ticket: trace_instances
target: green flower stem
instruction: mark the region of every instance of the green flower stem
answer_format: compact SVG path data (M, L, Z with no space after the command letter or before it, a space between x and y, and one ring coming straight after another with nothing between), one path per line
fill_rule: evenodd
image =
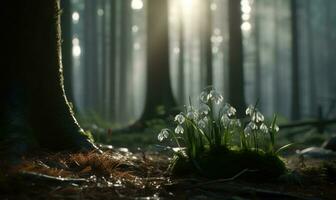
M175 133L173 131L172 133L173 137L175 140L179 148L181 148L181 146L178 140L178 138L177 138Z
M255 131L252 132L254 146L255 150L257 150L257 146L256 135Z

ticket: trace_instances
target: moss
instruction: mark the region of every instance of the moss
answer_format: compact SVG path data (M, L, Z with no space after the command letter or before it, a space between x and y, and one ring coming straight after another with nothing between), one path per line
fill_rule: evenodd
M82 134L86 136L91 142L94 142L95 141L93 136L91 132L92 131L83 131L83 133Z
M205 151L198 159L192 160L186 158L180 155L176 157L175 161L171 168L174 175L197 174L210 178L228 178L232 177L242 171L247 169L250 170L241 176L246 179L259 180L265 180L278 178L282 174L286 173L287 170L284 162L277 156L273 154L270 154L259 151L230 150L224 147L221 147L214 150L208 151L210 150Z

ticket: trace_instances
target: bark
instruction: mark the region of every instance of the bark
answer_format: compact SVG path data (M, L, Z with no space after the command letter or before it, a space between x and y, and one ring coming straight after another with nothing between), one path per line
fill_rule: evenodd
M242 42L241 21L241 12L240 1L233 0L229 0L229 34L230 38L229 43L229 94L229 101L233 106L237 108L239 116L243 116L244 112L245 103L244 86L243 61L243 46Z
M212 12L210 8L212 1L204 1L201 7L204 16L203 23L204 23L202 27L201 28L202 41L204 49L205 55L204 59L206 59L204 63L206 68L206 85L209 86L213 85L213 76L212 78L213 72L213 66L212 62L213 58L212 49L212 43L211 39L213 30L212 23Z
M261 86L262 88L261 81L261 68L260 51L261 47L260 46L260 18L259 3L261 3L257 0L254 2L255 12L255 48L256 46L255 55L256 59L255 64L255 99L260 99L261 97Z
M96 57L97 61L97 65L95 66L90 66L97 69L96 70L97 75L95 79L92 80L95 82L96 87L97 95L95 98L96 102L96 106L95 111L97 113L102 117L105 116L106 109L105 109L104 105L104 101L105 93L104 95L105 88L105 84L104 86L105 80L105 49L106 43L104 35L105 33L105 28L106 28L105 24L106 9L104 4L104 0L96 0L97 9L95 15L96 16L97 16L95 21L97 25L96 35L94 35L97 41L97 53ZM92 27L87 27L90 28Z
M130 49L129 45L133 43L130 41L131 37L131 10L130 6L131 2L128 0L122 0L121 5L122 13L121 22L120 27L121 25L121 37L120 60L120 75L119 73L120 79L120 93L118 98L119 98L120 105L118 107L118 113L120 116L120 120L123 122L127 121L128 107L129 105L127 104L128 100L127 91L129 87L129 84L131 84L128 80L128 72L130 61L132 57L130 53Z
M178 95L179 103L183 105L183 104L185 100L185 86L184 81L185 73L184 64L185 44L185 40L184 33L185 35L184 25L183 20L184 22L183 13L183 6L181 5L179 5L179 47L178 66L179 70L178 71Z
M61 6L62 12L61 17L61 21L62 27L61 25L62 39L62 59L64 75L64 87L66 91L66 95L69 101L73 102L74 98L73 97L72 76L72 28L71 30L72 17L71 0L61 0Z
M281 110L281 102L280 100L281 96L281 92L280 81L281 71L280 67L281 67L279 58L280 56L279 43L281 36L279 28L280 25L279 20L279 15L278 10L280 6L281 9L281 5L279 5L279 1L276 2L274 1L272 6L274 21L273 23L275 24L274 29L274 36L273 51L274 66L273 67L273 94L269 94L274 96L273 106L272 106L275 111Z
M84 136L83 131L77 122L70 107L64 92L63 75L63 68L61 60L60 9L58 0L35 0L33 1L25 0L18 2L9 0L2 3L1 10L1 19L5 22L1 25L6 28L5 36L2 43L7 50L6 59L2 59L3 65L7 67L2 68L1 88L1 92L4 96L1 99L2 112L1 123L3 128L1 134L9 146L15 148L15 152L21 151L21 153L27 150L29 145L34 145L51 150L66 150L71 149L78 150L82 149L89 150L95 148L93 144Z
M300 109L299 81L299 69L298 48L298 37L297 16L297 1L295 0L291 0L291 5L290 3L291 9L291 21L292 41L292 105L291 112L292 110L291 117L294 121L295 120L299 119L300 115Z
M157 111L162 105L168 111L176 105L173 97L172 92L170 81L169 64L168 19L168 0L149 0L148 4L147 27L148 25L147 48L147 90L145 107L144 112L141 119L144 120L155 118L161 116Z
M85 11L84 20L85 22L84 27L85 31L84 40L84 84L83 97L85 97L84 102L86 111L90 112L98 110L97 107L98 88L97 87L97 68L98 64L97 59L97 25L96 21L97 15L97 1L85 0Z
M316 80L316 76L315 65L316 61L315 56L315 51L314 44L315 36L313 28L312 15L313 14L311 8L312 10L313 1L309 0L306 3L305 13L307 18L307 29L308 45L308 62L309 84L310 82L309 91L309 99L310 105L312 112L313 115L316 116L315 112L316 112L318 108L317 103Z
M115 100L115 95L116 97L115 90L115 82L116 64L116 31L117 31L116 27L117 5L117 1L111 1L111 15L110 28L111 26L110 33L110 56L109 54L110 60L110 66L107 66L111 69L110 70L109 76L111 80L110 81L112 84L109 91L110 95L109 94L110 98L108 100L110 105L110 109L108 111L108 119L113 120L115 120L115 114L114 116L115 110Z

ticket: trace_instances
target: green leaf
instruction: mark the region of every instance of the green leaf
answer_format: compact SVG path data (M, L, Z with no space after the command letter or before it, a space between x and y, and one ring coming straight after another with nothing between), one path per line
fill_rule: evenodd
M288 148L294 144L295 143L291 143L287 144L279 148L275 153L276 154L277 154L282 151Z
M271 143L274 148L275 142L275 135L276 131L275 130L274 131L277 118L277 116L275 113L271 124L271 130L269 131L270 135Z

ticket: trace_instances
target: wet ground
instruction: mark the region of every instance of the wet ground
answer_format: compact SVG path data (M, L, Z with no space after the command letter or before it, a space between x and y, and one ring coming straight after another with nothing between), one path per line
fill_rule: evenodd
M336 199L336 159L329 157L325 158L306 156L294 154L285 157L290 172L279 179L268 182L246 181L241 180L239 175L222 179L208 179L196 176L182 177L171 177L167 170L169 162L169 156L156 152L139 150L132 152L125 148L105 148L104 154L99 154L94 152L71 154L66 153L50 154L43 154L26 157L21 164L3 169L0 173L0 199L238 199Z

